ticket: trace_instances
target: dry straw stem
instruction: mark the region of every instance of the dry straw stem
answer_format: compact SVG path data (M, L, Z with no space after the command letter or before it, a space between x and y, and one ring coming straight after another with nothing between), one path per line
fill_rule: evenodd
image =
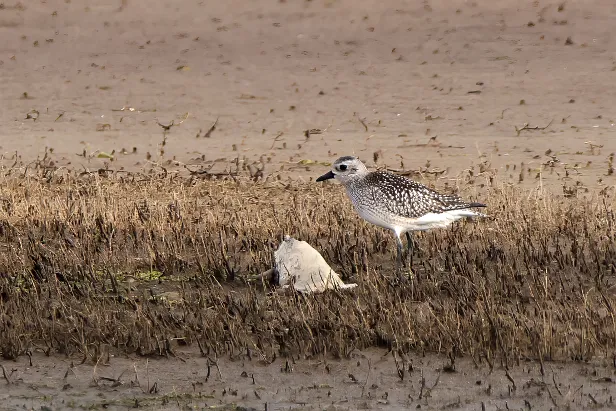
M522 359L580 360L613 355L616 341L614 270L615 262L613 196L608 190L585 199L533 195L496 183L481 194L494 218L418 235L417 281L398 284L393 275L395 244L391 233L360 221L337 185L254 183L238 177L233 181L113 174L74 174L64 170L50 174L46 168L33 168L25 175L14 172L0 180L0 351L4 358L16 358L33 348L82 356L83 361L95 362L111 350L134 352L143 355L173 355L178 344L197 344L205 356L245 357L269 363L279 356L349 356L353 350L374 346L386 347L401 353L415 350L471 356L475 362L514 364ZM272 253L285 233L314 245L344 280L359 283L357 290L310 296L273 293L266 284L249 282L249 278L272 267Z

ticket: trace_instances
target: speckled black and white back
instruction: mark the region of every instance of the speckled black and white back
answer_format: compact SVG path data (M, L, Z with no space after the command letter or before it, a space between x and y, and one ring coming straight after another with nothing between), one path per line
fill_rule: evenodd
M384 209L399 216L409 218L418 218L429 213L441 213L447 211L458 210L473 207L473 205L460 199L457 195L442 194L421 184L401 176L390 173L377 171L370 173L359 183L349 185L349 193L353 198L354 202Z

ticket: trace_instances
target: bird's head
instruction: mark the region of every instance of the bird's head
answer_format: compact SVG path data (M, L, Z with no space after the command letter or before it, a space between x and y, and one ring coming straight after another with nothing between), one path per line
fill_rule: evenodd
M317 182L323 181L334 178L344 184L354 180L354 179L364 177L368 172L366 167L357 157L349 156L344 156L339 158L333 163L332 168L329 172L317 178Z

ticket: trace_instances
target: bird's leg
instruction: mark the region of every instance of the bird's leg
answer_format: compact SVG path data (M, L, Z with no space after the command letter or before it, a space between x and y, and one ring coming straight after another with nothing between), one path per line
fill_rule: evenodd
M408 231L404 234L406 235L407 243L407 249L408 257L407 257L410 261L410 267L412 270L413 262L413 244L414 240L412 235Z
M397 252L397 273L401 274L402 272L402 260L403 246L402 241L399 235L396 232Z

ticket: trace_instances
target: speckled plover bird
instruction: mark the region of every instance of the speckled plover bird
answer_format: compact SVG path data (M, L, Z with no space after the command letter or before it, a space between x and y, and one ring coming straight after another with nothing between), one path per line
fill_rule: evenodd
M487 216L472 209L487 206L484 204L464 201L454 194L441 194L419 183L398 175L382 171L369 171L357 157L344 156L337 159L329 172L319 177L316 181L319 182L334 178L343 184L358 214L367 221L378 226L392 230L395 234L397 243L397 256L398 270L402 269L402 233L406 234L408 251L412 261L412 245L411 232L447 227L453 222L465 217L485 217Z

